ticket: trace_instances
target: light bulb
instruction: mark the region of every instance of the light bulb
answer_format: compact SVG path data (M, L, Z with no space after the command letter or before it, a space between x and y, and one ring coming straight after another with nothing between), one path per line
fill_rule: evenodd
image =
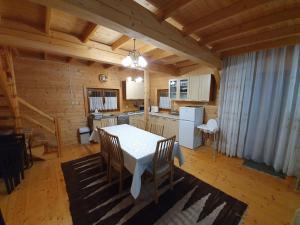
M148 63L147 62L143 56L139 56L138 59L138 65L143 68L146 67Z
M143 81L143 78L141 77L138 77L134 80L138 83Z
M131 76L127 77L126 81L127 80L128 81L132 81L132 77Z
M127 67L131 65L132 64L132 60L130 56L126 56L122 61L122 65L125 67Z

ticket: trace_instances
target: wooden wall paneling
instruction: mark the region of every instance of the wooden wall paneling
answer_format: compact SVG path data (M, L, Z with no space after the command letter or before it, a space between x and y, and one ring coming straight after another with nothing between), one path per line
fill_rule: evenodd
M130 71L120 71L117 69L112 69L107 71L100 67L91 67L83 64L79 65L48 61L43 60L29 59L18 57L14 59L17 88L19 96L23 98L44 112L50 115L58 118L61 132L60 133L63 145L73 144L77 143L77 128L87 126L87 119L85 109L83 86L90 87L109 88L118 89L121 96L121 81L127 79L125 78L133 73ZM121 111L132 111L137 109L134 106L134 102L123 100L120 95L120 105ZM106 73L108 76L108 81L103 83L99 81L98 76L101 73Z

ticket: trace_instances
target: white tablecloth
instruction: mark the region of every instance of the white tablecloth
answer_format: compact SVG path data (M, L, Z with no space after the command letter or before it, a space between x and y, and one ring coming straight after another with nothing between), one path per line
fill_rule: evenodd
M106 131L111 134L118 136L120 141L121 146L123 151L125 167L133 174L133 178L131 188L131 193L134 198L137 198L140 192L141 186L141 177L144 172L149 165L151 165L154 153L155 153L157 141L164 139L164 137L159 136L126 124L122 124L124 125L119 125L102 128ZM173 154L174 154L174 157L178 158L180 166L184 163L184 158L179 146L178 142L175 142ZM98 133L95 130L91 136L91 139L95 141L99 141Z

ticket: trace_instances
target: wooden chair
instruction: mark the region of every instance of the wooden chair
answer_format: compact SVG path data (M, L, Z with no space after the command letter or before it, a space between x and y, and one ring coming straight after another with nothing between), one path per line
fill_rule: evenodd
M109 148L110 148L108 137L108 135L106 131L102 129L98 128L97 129L99 135L100 143L100 149L102 158L106 165L107 176L107 180L109 180L109 176L110 162L110 152Z
M159 182L160 178L162 178L168 175L169 176L170 184L170 188L172 191L173 187L174 165L174 160L172 156L174 144L177 136L173 136L173 137L162 140L157 142L156 149L153 159L152 165L151 168L146 169L151 173L151 174L154 181L155 195L155 203L157 204L159 200L159 195L158 190Z
M149 127L149 131L152 133L156 134L160 136L163 136L164 126L165 125L153 123L150 123Z
M136 123L136 127L140 129L146 130L146 124L144 120L137 120Z
M110 159L109 178L109 182L111 182L112 178L112 169L113 169L119 173L119 192L120 194L123 188L123 177L124 173L126 170L124 166L124 161L123 154L119 140L120 139L116 136L115 136L108 133L107 134L110 146Z

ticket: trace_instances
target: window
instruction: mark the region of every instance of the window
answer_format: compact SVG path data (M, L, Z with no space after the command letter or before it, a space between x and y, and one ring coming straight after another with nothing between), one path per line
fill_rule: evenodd
M171 101L169 97L168 89L159 89L157 92L158 100L158 104L160 109L171 109Z
M89 111L90 113L95 111L96 109L99 111L118 111L119 109L119 91L118 89L114 89L94 88L87 88L88 105Z

